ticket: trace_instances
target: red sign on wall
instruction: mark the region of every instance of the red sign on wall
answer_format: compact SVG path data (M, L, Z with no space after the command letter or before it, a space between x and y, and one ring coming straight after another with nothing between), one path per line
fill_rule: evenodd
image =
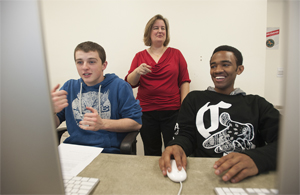
M279 28L273 28L269 27L268 29L267 27L266 41L266 45L267 49L278 49L279 45L279 32L280 32Z

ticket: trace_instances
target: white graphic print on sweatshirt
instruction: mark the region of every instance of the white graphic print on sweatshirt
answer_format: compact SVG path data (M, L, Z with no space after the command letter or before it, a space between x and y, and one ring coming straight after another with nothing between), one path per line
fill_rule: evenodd
M236 152L241 151L247 149L255 148L255 145L251 142L254 137L254 129L252 124L248 123L242 123L232 120L227 112L224 112L219 115L219 108L226 109L230 108L231 104L222 101L217 104L208 106L209 102L199 109L196 118L196 125L199 132L206 139L203 143L203 147L209 149L216 148L213 150L217 153L222 153L225 155L231 152ZM211 123L210 127L206 129L204 123L204 114L208 111L210 111L210 118ZM209 133L219 129L219 121L224 127L224 129L213 134Z
M80 93L77 94L77 98L74 99L72 103L72 108L74 117L76 121L77 125L79 125L79 122L82 120L85 113L89 113L91 112L85 108L87 107L91 107L95 109L103 119L110 119L111 115L111 104L108 97L109 93L109 90L101 94L100 99L101 99L100 104L101 109L99 113L99 97L98 92L94 91L90 91L86 93L82 93L81 102L81 104L80 104L79 99ZM80 113L79 105L80 106L81 105L81 107L82 113Z

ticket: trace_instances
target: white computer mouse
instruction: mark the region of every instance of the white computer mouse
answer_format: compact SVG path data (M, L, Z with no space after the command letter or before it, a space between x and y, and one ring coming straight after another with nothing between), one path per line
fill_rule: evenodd
M171 163L171 168L172 168L171 172L168 172L167 170L167 175L171 180L175 182L179 182L184 181L187 177L186 171L185 171L183 167L180 171L179 171L176 164L176 161L172 159L170 163Z

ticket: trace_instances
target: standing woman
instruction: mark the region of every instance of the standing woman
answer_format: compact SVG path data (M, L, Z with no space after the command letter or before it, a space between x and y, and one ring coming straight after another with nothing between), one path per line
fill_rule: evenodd
M145 28L144 37L144 44L151 47L137 53L134 58L125 80L133 87L138 87L137 99L140 101L140 105L143 113L142 118L142 127L140 131L144 146L144 151L145 155L161 156L162 141L161 134L163 135L163 140L165 145L172 139L177 118L178 113L181 103L188 93L190 80L187 68L187 64L182 54L178 49L167 47L170 40L169 31L169 25L167 19L160 15L154 15L148 22Z

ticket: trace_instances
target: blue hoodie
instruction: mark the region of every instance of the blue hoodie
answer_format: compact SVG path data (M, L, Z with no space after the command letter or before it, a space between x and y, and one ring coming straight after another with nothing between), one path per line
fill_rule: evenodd
M61 89L67 91L68 95L67 96L69 106L65 108L59 113L56 114L61 122L65 121L70 135L64 142L65 143L93 146L104 148L103 153L120 153L120 145L127 133L120 133L103 130L94 131L84 130L79 127L79 123L83 118L84 114L90 112L86 107L92 107L97 110L102 119L113 119L130 118L141 124L142 124L141 117L142 113L139 101L134 98L131 86L126 82L114 74L106 74L104 80L100 83L93 86L87 86L81 78L77 80L71 79L66 82Z

